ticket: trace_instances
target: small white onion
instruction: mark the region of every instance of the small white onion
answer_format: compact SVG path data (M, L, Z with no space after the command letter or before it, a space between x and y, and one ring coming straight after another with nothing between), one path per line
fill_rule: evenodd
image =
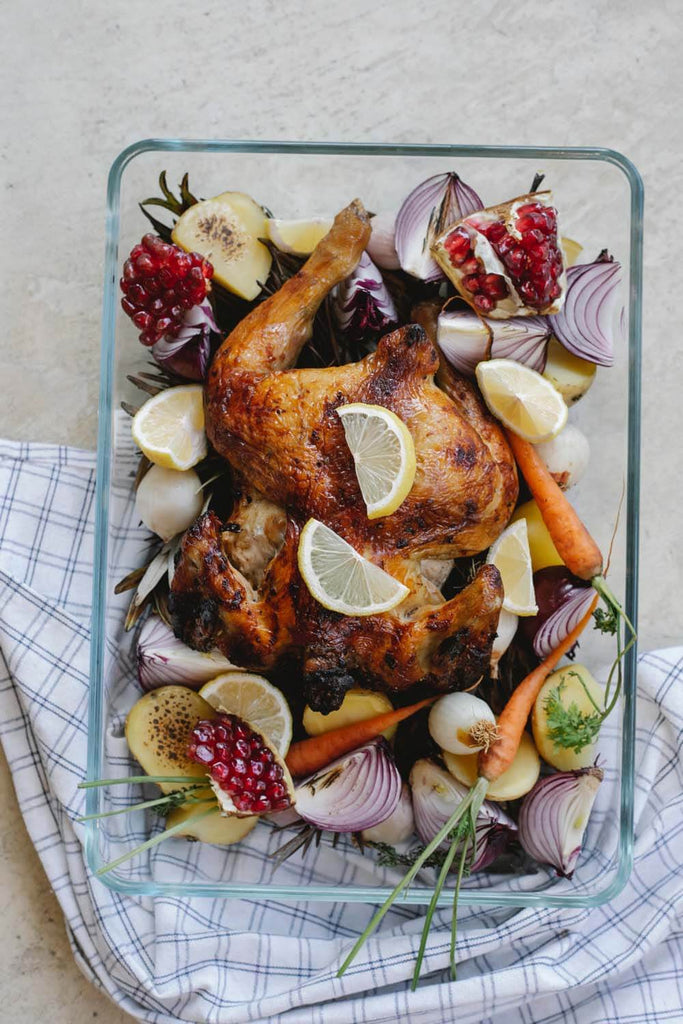
M519 617L513 613L501 608L497 628L497 635L492 648L490 666L491 674L493 678L498 678L498 664L502 656L508 649L516 633L519 621Z
M415 830L415 826L410 789L407 784L403 782L400 798L393 812L383 821L371 827L364 829L361 837L368 842L383 843L395 846L409 839Z
M395 213L381 212L372 217L371 224L372 233L366 249L375 264L382 269L400 269L400 264L395 245Z
M432 707L429 715L428 726L431 737L442 749L455 754L471 754L482 749L490 743L496 732L496 721L493 711L484 701L470 693L462 692L455 692L446 695L438 700Z
M166 541L187 529L199 514L203 503L203 496L200 479L193 470L177 471L153 465L145 475L138 487L135 500L136 516L153 532Z
M538 453L548 469L562 490L566 490L578 483L585 473L590 457L590 445L588 439L579 428L572 424L567 424L559 434L553 439L540 443L535 446Z

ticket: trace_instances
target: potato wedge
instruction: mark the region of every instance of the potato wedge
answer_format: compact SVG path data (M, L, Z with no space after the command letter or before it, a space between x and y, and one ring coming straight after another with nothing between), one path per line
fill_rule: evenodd
M199 719L212 719L218 713L194 691L182 686L166 686L151 691L139 699L130 711L126 721L125 734L131 752L149 776L191 776L200 779L207 777L206 768L189 760L186 754L190 731ZM185 787L164 782L160 787L165 794Z
M486 800L499 801L512 800L522 797L533 788L540 774L540 758L529 733L524 732L516 755L511 765L489 788L486 795ZM478 754L466 755L455 755L442 750L442 755L449 772L461 783L469 787L476 782L478 775Z
M550 736L546 703L550 691L561 685L560 701L565 709L574 703L582 714L591 715L595 710L582 684L582 680L598 707L602 708L604 700L603 688L597 683L587 668L580 664L571 664L558 669L548 677L537 698L532 713L532 730L538 752L547 763L561 771L568 771L587 767L595 761L597 741L587 745L577 752L573 749L558 746Z
M221 815L218 811L195 822L188 821L201 807L194 804L188 804L173 808L166 820L166 828L174 827L184 822L188 822L186 829L181 829L177 836L215 845L227 846L241 841L255 826L258 820L258 816L241 817ZM207 799L216 799L213 791L207 787L206 794Z

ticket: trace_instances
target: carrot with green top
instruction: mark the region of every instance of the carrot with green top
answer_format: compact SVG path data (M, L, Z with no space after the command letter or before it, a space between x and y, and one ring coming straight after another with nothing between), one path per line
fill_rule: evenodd
M478 760L479 777L484 778L490 783L496 780L509 769L517 753L523 732L535 701L546 679L563 656L570 651L589 622L598 601L597 593L588 610L560 644L535 668L519 683L508 700L497 721L497 737L487 750L481 750Z

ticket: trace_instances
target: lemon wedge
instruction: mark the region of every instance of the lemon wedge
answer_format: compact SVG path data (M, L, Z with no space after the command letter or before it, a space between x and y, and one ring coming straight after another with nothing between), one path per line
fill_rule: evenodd
M388 611L400 603L410 593L408 588L358 553L355 549L335 532L318 520L312 518L305 524L300 537L298 551L298 566L304 581L312 596L327 609L351 616L367 616Z
M245 720L268 739L282 757L286 756L292 737L292 715L283 693L263 677L252 673L237 671L231 671L222 674L205 684L199 692L200 696L219 711L236 715Z
M504 589L503 609L520 616L531 616L538 612L533 583L532 564L527 532L527 521L523 518L509 525L489 549L487 561L497 567L501 575Z
M534 370L510 359L493 359L480 362L476 369L476 378L484 400L492 414L511 430L531 443L537 443L555 438L566 424L568 411L563 397L550 381Z
M181 471L188 470L207 456L207 444L204 428L203 391L202 385L184 385L163 390L146 402L138 411L133 419L131 429L134 442L152 463L170 469Z
M337 412L342 421L348 446L354 458L356 474L369 520L390 515L402 504L413 485L416 471L415 447L409 430L396 414L384 407L359 403L355 403L338 407Z
M333 222L331 219L317 218L294 220L286 220L269 218L267 222L267 231L269 240L284 252L299 255L310 255L317 245L330 230Z

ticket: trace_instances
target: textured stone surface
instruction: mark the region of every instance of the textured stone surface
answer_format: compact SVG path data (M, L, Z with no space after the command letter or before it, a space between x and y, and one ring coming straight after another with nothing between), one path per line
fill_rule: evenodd
M666 205L682 187L683 124L677 102L683 85L680 39L683 17L679 0L542 2L462 4L452 0L319 4L206 0L202 3L113 0L109 4L67 0L58 5L41 0L31 5L5 5L0 43L1 127L3 338L0 354L0 435L94 446L96 423L105 184L111 159L129 142L151 135L611 146L629 155L644 175L647 190L643 416L641 643L648 648L681 639L679 505L683 496L681 372L683 337L676 300L681 262L680 226ZM94 1018L116 1024L125 1017L88 986L72 963L56 904L25 834L7 780L3 775L3 908L11 952L0 967L1 1021L50 1019L54 1024L81 1024Z

